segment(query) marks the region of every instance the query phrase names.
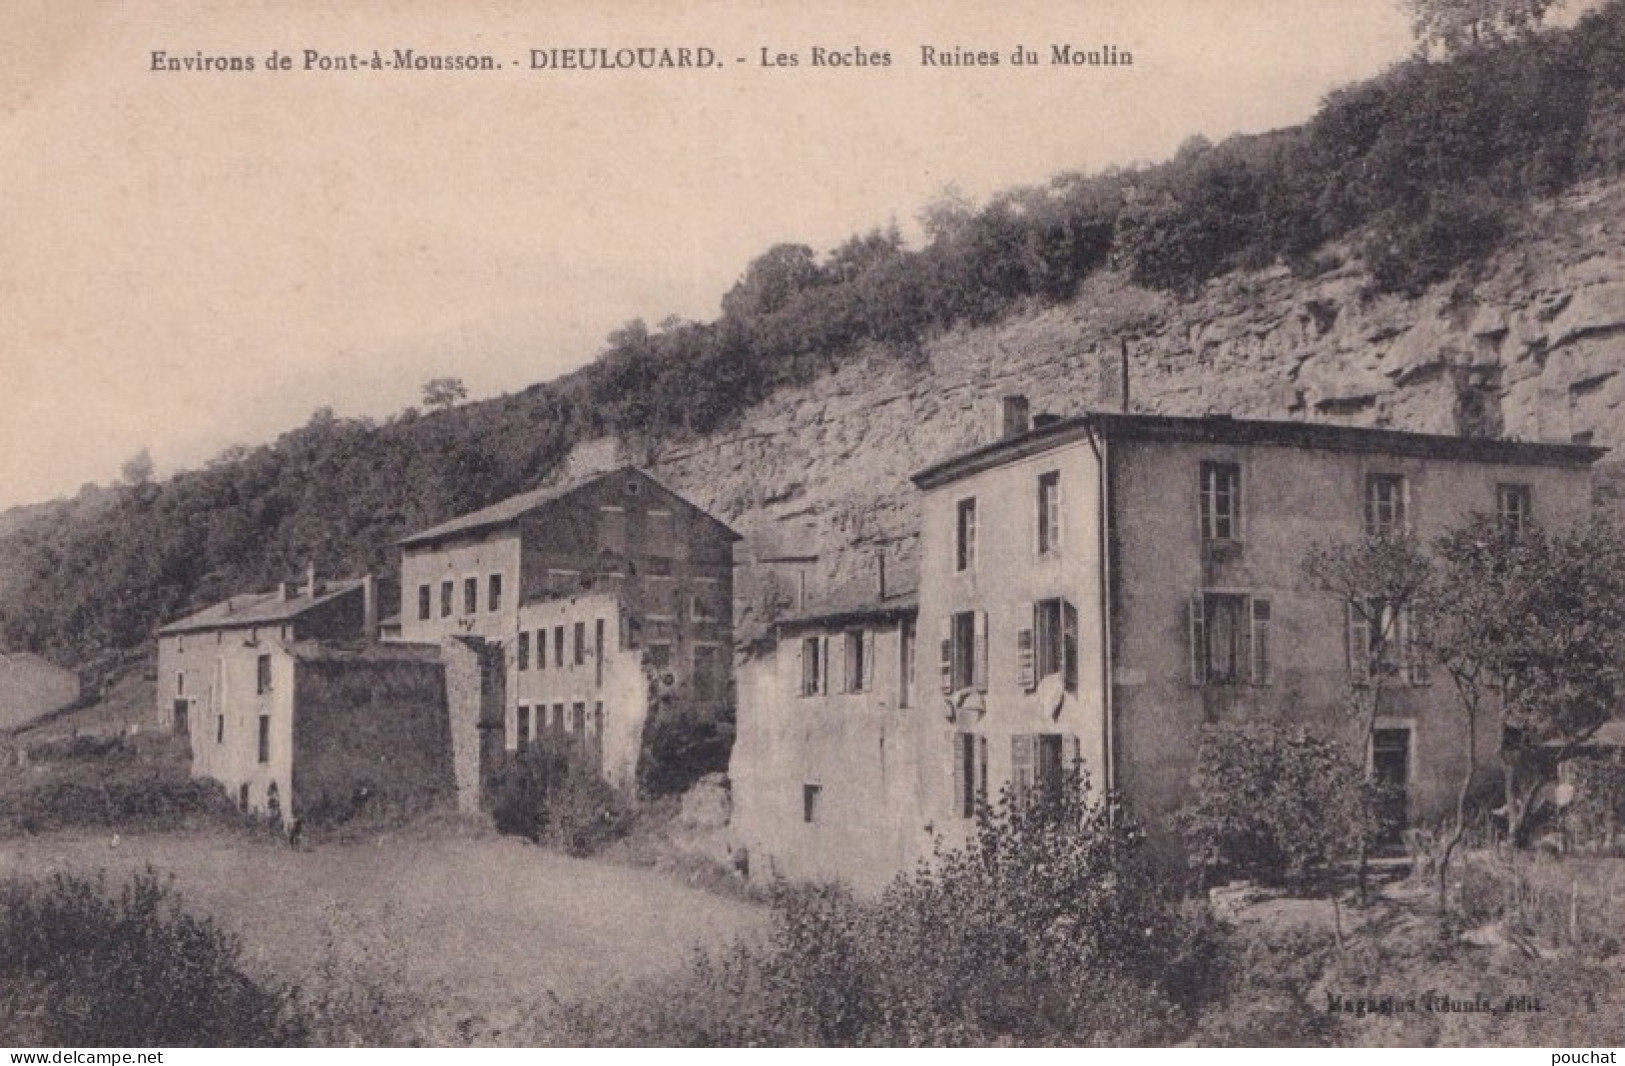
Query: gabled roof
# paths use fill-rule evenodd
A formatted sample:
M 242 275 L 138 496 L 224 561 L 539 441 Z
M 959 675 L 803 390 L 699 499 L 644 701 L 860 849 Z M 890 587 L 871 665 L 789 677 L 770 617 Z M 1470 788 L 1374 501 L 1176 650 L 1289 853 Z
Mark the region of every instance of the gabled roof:
M 307 611 L 361 589 L 364 583 L 362 578 L 321 583 L 314 598 L 305 593 L 303 587 L 291 588 L 289 598 L 283 599 L 278 591 L 237 595 L 162 627 L 159 631 L 160 635 L 283 623 L 293 620 Z
M 1607 452 L 1596 446 L 1463 437 L 1299 421 L 1237 419 L 1226 416 L 1190 417 L 1094 412 L 1047 423 L 1026 433 L 984 445 L 929 466 L 911 477 L 916 486 L 927 491 L 965 477 L 1093 436 L 1110 441 L 1243 444 L 1376 453 L 1434 459 L 1566 467 L 1586 467 Z
M 457 517 L 399 540 L 397 544 L 403 547 L 420 546 L 461 535 L 467 535 L 507 526 L 603 479 L 633 474 L 643 479 L 663 492 L 694 505 L 637 467 L 628 465 L 613 471 L 595 473 L 515 495 L 484 508 Z M 696 507 L 703 514 L 724 531 L 730 540 L 739 540 L 740 536 L 724 523 Z

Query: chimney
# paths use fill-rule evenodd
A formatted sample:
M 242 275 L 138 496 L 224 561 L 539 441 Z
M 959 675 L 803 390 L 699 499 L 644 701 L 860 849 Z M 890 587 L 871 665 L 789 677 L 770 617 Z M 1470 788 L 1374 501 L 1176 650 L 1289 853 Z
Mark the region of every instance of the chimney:
M 362 577 L 363 615 L 363 638 L 369 642 L 378 640 L 378 617 L 376 579 L 370 572 Z
M 278 598 L 279 602 L 287 602 L 290 598 L 290 584 L 286 581 L 282 581 L 278 583 Z
M 1097 358 L 1097 401 L 1100 410 L 1130 412 L 1129 367 L 1129 352 L 1126 338 L 1119 338 L 1119 350 L 1115 355 L 1105 351 L 1100 351 Z
M 313 562 L 308 562 L 306 570 L 306 580 L 305 585 L 306 593 L 309 597 L 314 598 L 317 592 L 317 586 L 316 569 Z
M 887 597 L 887 588 L 886 559 L 883 551 L 877 553 L 877 584 L 878 600 L 883 603 Z
M 1007 440 L 1025 433 L 1030 429 L 1029 402 L 1025 395 L 1012 394 L 1001 397 L 996 413 L 995 438 L 999 440 Z
M 1120 410 L 1124 413 L 1128 413 L 1130 409 L 1130 390 L 1129 353 L 1126 338 L 1120 338 L 1120 369 L 1119 373 L 1120 389 Z

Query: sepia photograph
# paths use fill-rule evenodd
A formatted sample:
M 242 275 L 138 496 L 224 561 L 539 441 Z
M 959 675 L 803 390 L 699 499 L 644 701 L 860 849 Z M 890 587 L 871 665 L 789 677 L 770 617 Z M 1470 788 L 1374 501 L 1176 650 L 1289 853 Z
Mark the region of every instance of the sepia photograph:
M 0 100 L 0 912 L 0 1044 L 14 1062 L 163 1064 L 166 1049 L 648 1047 L 1545 1048 L 1562 1063 L 1610 1062 L 1625 1033 L 1625 0 L 807 0 L 179 2 L 4 0 Z

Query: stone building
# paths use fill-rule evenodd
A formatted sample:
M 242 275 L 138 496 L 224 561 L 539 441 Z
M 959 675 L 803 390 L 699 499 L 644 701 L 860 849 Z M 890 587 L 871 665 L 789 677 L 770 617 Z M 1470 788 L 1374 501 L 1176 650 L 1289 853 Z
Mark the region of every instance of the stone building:
M 488 749 L 512 752 L 549 740 L 590 750 L 612 782 L 630 785 L 635 774 L 649 706 L 683 707 L 702 717 L 731 720 L 733 694 L 732 607 L 734 531 L 635 468 L 625 467 L 517 496 L 402 539 L 402 602 L 398 639 L 418 643 L 463 634 L 499 647 L 507 683 L 501 720 L 485 722 Z
M 1010 783 L 1043 787 L 1080 763 L 1095 786 L 1123 793 L 1163 850 L 1170 850 L 1169 817 L 1184 799 L 1203 725 L 1262 715 L 1337 729 L 1347 724 L 1346 697 L 1370 633 L 1340 603 L 1306 586 L 1300 564 L 1309 546 L 1404 531 L 1426 542 L 1478 512 L 1562 529 L 1588 517 L 1595 448 L 1453 437 L 1287 422 L 1101 414 L 1028 422 L 1024 403 L 1011 403 L 1000 439 L 922 470 L 912 479 L 923 496 L 917 631 L 927 641 L 904 705 L 878 689 L 841 700 L 797 696 L 813 637 L 834 636 L 839 617 L 793 620 L 742 690 L 739 743 L 733 764 L 740 835 L 755 870 L 797 866 L 873 886 L 931 853 L 934 842 L 957 843 L 970 828 L 976 800 Z M 1465 738 L 1448 706 L 1456 697 L 1409 656 L 1402 623 L 1396 681 L 1384 686 L 1375 743 L 1365 757 L 1400 791 L 1407 818 L 1435 818 L 1450 804 L 1449 782 L 1457 780 Z M 842 776 L 814 780 L 849 737 Z M 819 850 L 812 833 L 829 840 L 889 842 Z M 751 741 L 770 734 L 779 747 Z

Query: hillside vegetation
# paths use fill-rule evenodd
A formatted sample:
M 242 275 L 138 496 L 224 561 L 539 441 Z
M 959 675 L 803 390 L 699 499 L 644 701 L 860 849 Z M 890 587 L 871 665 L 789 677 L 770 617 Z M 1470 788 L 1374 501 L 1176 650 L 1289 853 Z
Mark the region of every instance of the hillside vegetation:
M 1616 0 L 1571 28 L 1477 49 L 1445 62 L 1412 61 L 1328 97 L 1314 119 L 1299 127 L 1212 145 L 1194 139 L 1166 164 L 1094 175 L 1062 174 L 1045 187 L 1010 190 L 978 208 L 948 198 L 923 212 L 927 241 L 912 249 L 894 232 L 860 233 L 822 257 L 804 245 L 776 245 L 748 264 L 713 322 L 627 323 L 585 369 L 521 393 L 434 413 L 403 412 L 381 424 L 320 412 L 270 445 L 232 449 L 204 469 L 53 509 L 0 535 L 0 642 L 89 668 L 147 644 L 159 622 L 242 589 L 266 587 L 314 562 L 325 574 L 391 570 L 396 537 L 542 482 L 579 442 L 606 437 L 742 529 L 816 518 L 824 539 L 840 544 L 906 542 L 913 512 L 901 496 L 909 466 L 967 441 L 973 401 L 989 388 L 1045 384 L 1047 406 L 1088 407 L 1101 349 L 1131 343 L 1142 406 L 1191 413 L 1223 405 L 1242 413 L 1384 422 L 1416 428 L 1553 434 L 1544 415 L 1495 408 L 1523 376 L 1563 373 L 1558 403 L 1613 403 L 1612 374 L 1549 362 L 1562 343 L 1614 335 L 1612 311 L 1572 335 L 1527 334 L 1473 320 L 1474 305 L 1501 300 L 1507 321 L 1562 322 L 1567 300 L 1510 307 L 1531 292 L 1530 240 L 1543 239 L 1567 263 L 1612 249 L 1606 217 L 1588 230 L 1551 224 L 1551 207 L 1606 213 L 1625 160 L 1625 2 Z M 1366 364 L 1439 335 L 1437 319 L 1466 338 L 1463 357 L 1404 355 L 1400 370 Z M 1444 396 L 1447 413 L 1487 402 L 1491 410 L 1441 425 L 1422 411 Z M 860 446 L 876 459 L 820 475 L 808 466 L 846 459 Z M 1611 259 L 1581 281 L 1619 281 Z M 901 399 L 906 406 L 876 415 L 873 405 Z M 855 373 L 874 402 L 853 399 Z

